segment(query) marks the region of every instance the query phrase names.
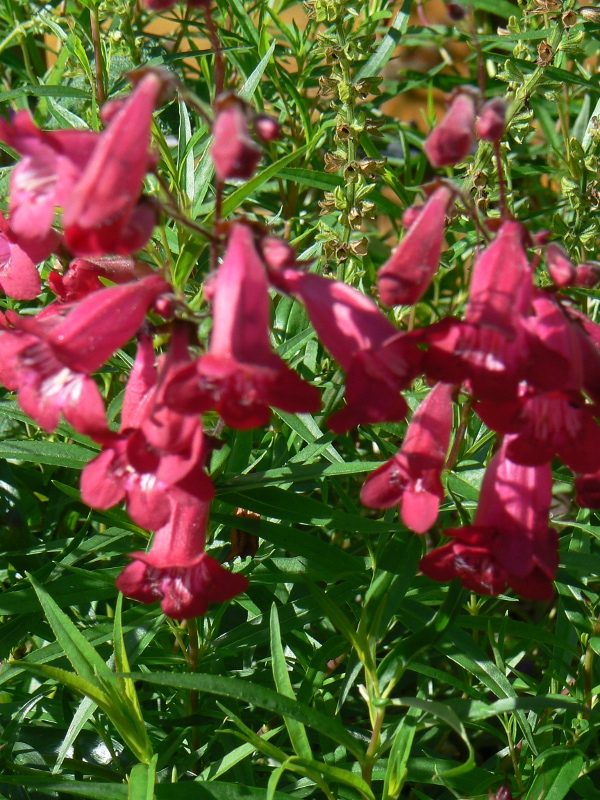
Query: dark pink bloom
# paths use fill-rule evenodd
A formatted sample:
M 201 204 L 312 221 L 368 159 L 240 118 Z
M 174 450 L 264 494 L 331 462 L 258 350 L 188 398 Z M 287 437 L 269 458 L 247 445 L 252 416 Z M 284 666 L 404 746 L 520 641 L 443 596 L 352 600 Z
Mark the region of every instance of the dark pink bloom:
M 548 527 L 548 516 L 551 498 L 552 479 L 550 465 L 528 466 L 517 465 L 508 460 L 504 446 L 493 458 L 485 473 L 477 512 L 472 525 L 444 532 L 454 541 L 431 552 L 421 560 L 421 570 L 434 580 L 447 581 L 458 578 L 466 588 L 482 594 L 495 595 L 503 591 L 507 584 L 523 597 L 536 600 L 550 600 L 553 593 L 552 583 L 558 563 L 557 540 L 556 532 Z
M 176 4 L 177 0 L 143 0 L 144 7 L 153 11 L 161 11 L 169 8 Z M 211 0 L 186 0 L 186 4 L 190 7 L 207 8 L 210 4 Z
M 474 142 L 475 111 L 475 102 L 470 93 L 460 92 L 452 101 L 442 121 L 434 128 L 425 141 L 424 148 L 425 153 L 431 165 L 437 168 L 456 164 L 463 160 L 472 150 Z
M 584 288 L 595 288 L 600 282 L 600 264 L 593 262 L 588 262 L 577 265 L 575 271 L 574 285 Z
M 0 213 L 0 288 L 10 297 L 20 300 L 29 300 L 37 296 L 41 290 L 40 278 L 34 262 L 27 252 L 22 248 L 3 216 Z
M 203 551 L 210 503 L 186 502 L 179 497 L 173 503 L 173 512 L 167 524 L 157 529 L 150 551 L 131 553 L 133 562 L 122 571 L 116 582 L 117 588 L 124 594 L 143 603 L 151 603 L 159 600 L 164 613 L 177 619 L 188 619 L 204 614 L 209 604 L 224 602 L 245 591 L 249 583 L 243 575 L 229 572 Z
M 139 83 L 102 134 L 81 176 L 64 204 L 63 225 L 67 244 L 73 252 L 81 255 L 128 254 L 140 249 L 149 239 L 156 220 L 155 210 L 141 198 L 144 175 L 154 161 L 149 151 L 152 116 L 163 88 L 163 82 L 157 74 L 149 72 Z
M 169 498 L 178 487 L 202 502 L 210 501 L 214 495 L 213 485 L 203 470 L 207 448 L 198 416 L 183 416 L 165 407 L 162 399 L 170 370 L 190 361 L 187 351 L 187 332 L 182 329 L 175 331 L 173 342 L 158 377 L 156 372 L 152 342 L 149 337 L 141 337 L 135 364 L 126 389 L 123 406 L 121 432 L 106 441 L 104 451 L 84 468 L 81 478 L 82 499 L 93 508 L 106 509 L 126 499 L 127 509 L 134 522 L 142 527 L 155 529 L 166 524 L 171 513 Z
M 438 383 L 416 410 L 409 425 L 401 448 L 397 454 L 372 474 L 362 487 L 361 502 L 369 508 L 386 508 L 399 505 L 401 519 L 407 527 L 417 533 L 424 533 L 435 523 L 443 495 L 443 489 L 440 478 L 447 454 L 452 424 L 452 386 Z
M 49 274 L 48 281 L 50 288 L 62 301 L 72 303 L 105 286 L 99 278 L 106 278 L 114 283 L 125 283 L 152 273 L 150 267 L 127 256 L 104 256 L 95 258 L 76 259 L 71 262 L 67 271 L 63 274 L 54 271 Z
M 475 408 L 487 425 L 502 433 L 512 433 L 506 452 L 508 458 L 520 464 L 535 465 L 549 461 L 556 455 L 576 472 L 591 472 L 600 467 L 600 429 L 594 420 L 598 409 L 587 404 L 581 392 L 584 381 L 584 358 L 587 354 L 582 348 L 578 329 L 563 312 L 559 304 L 549 295 L 538 293 L 532 303 L 534 313 L 526 321 L 529 340 L 530 366 L 515 398 L 491 398 L 478 403 Z
M 503 396 L 514 395 L 527 363 L 527 341 L 524 320 L 530 304 L 532 285 L 531 274 L 523 246 L 524 230 L 519 223 L 508 221 L 502 224 L 495 239 L 477 258 L 471 283 L 465 322 L 447 319 L 423 331 L 422 336 L 429 349 L 424 360 L 425 372 L 435 379 L 451 383 L 458 383 L 468 380 L 475 395 L 496 398 L 500 392 Z
M 402 241 L 385 264 L 378 270 L 378 286 L 381 302 L 386 306 L 414 304 L 423 296 L 438 268 L 444 237 L 444 226 L 447 210 L 454 193 L 444 185 L 433 192 Z
M 268 285 L 264 267 L 255 248 L 253 232 L 247 225 L 237 223 L 232 227 L 226 254 L 214 280 L 213 325 L 209 352 L 174 376 L 167 391 L 167 403 L 183 413 L 196 413 L 216 408 L 226 424 L 239 429 L 247 429 L 266 424 L 269 420 L 271 406 L 290 412 L 316 412 L 321 404 L 318 390 L 303 381 L 273 352 L 269 339 L 269 305 Z
M 279 288 L 299 298 L 304 305 L 320 340 L 346 373 L 346 407 L 333 415 L 328 422 L 329 428 L 339 434 L 359 424 L 402 420 L 406 414 L 407 406 L 399 391 L 408 386 L 420 369 L 420 352 L 411 336 L 400 334 L 369 298 L 344 283 L 330 280 L 315 274 L 292 269 L 271 272 L 271 281 Z
M 262 114 L 256 116 L 254 119 L 254 128 L 257 135 L 263 142 L 268 142 L 279 139 L 281 133 L 281 129 L 279 123 L 273 118 L 267 115 Z
M 568 257 L 564 250 L 557 244 L 551 243 L 546 249 L 546 259 L 549 273 L 555 286 L 559 288 L 564 288 L 572 285 L 575 279 L 575 266 Z
M 10 183 L 10 217 L 12 230 L 21 240 L 22 247 L 26 241 L 38 251 L 33 257 L 37 260 L 43 260 L 52 250 L 56 243 L 51 234 L 55 209 L 66 205 L 100 137 L 97 133 L 75 130 L 53 131 L 42 131 L 36 127 L 28 112 L 20 111 L 9 122 L 0 119 L 0 138 L 23 156 L 12 172 Z
M 600 468 L 594 472 L 577 475 L 575 480 L 576 498 L 577 504 L 582 507 L 595 509 L 600 507 Z
M 248 127 L 248 116 L 244 102 L 233 95 L 229 95 L 220 100 L 217 108 L 217 112 L 213 127 L 213 142 L 211 153 L 217 177 L 222 181 L 235 178 L 242 179 L 249 179 L 254 173 L 261 156 L 261 151 L 250 137 Z
M 106 430 L 103 402 L 97 387 L 89 375 L 100 367 L 113 353 L 133 336 L 142 323 L 146 312 L 157 296 L 168 287 L 160 277 L 153 275 L 136 283 L 103 289 L 90 295 L 65 316 L 55 312 L 31 317 L 9 316 L 14 329 L 0 334 L 0 380 L 7 388 L 17 391 L 21 407 L 45 429 L 50 431 L 55 429 L 62 413 L 77 430 L 92 436 L 102 437 Z
M 500 98 L 494 98 L 483 105 L 479 113 L 476 125 L 476 134 L 478 138 L 494 142 L 499 142 L 503 137 L 505 128 L 506 106 L 505 101 Z
M 404 210 L 402 217 L 402 224 L 404 228 L 408 230 L 416 221 L 424 208 L 424 204 L 420 203 L 415 203 Z

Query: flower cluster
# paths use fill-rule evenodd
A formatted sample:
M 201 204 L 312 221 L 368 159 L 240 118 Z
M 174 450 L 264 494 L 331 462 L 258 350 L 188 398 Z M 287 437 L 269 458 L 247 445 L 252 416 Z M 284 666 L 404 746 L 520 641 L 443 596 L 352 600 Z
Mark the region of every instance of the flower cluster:
M 558 457 L 575 472 L 579 502 L 596 505 L 600 496 L 600 429 L 596 422 L 600 397 L 600 330 L 557 290 L 589 280 L 593 265 L 573 265 L 559 247 L 533 235 L 502 208 L 502 219 L 488 222 L 474 267 L 465 315 L 408 332 L 399 331 L 375 302 L 347 284 L 323 277 L 297 262 L 293 250 L 262 227 L 242 219 L 217 229 L 225 254 L 204 287 L 212 309 L 212 332 L 205 348 L 182 297 L 175 297 L 168 277 L 136 261 L 132 255 L 150 240 L 159 207 L 143 193 L 145 175 L 157 167 L 151 144 L 151 117 L 164 98 L 165 76 L 148 69 L 127 98 L 112 101 L 103 108 L 104 131 L 40 131 L 25 111 L 0 124 L 0 138 L 22 156 L 11 176 L 9 219 L 0 221 L 0 286 L 11 298 L 33 299 L 42 287 L 36 264 L 58 250 L 74 257 L 65 273 L 52 272 L 47 281 L 58 299 L 35 317 L 8 312 L 0 321 L 0 382 L 17 393 L 22 408 L 45 430 L 54 431 L 62 416 L 79 432 L 94 438 L 102 451 L 81 473 L 81 498 L 94 509 L 107 509 L 123 501 L 134 523 L 155 532 L 149 552 L 136 552 L 116 583 L 126 595 L 144 602 L 160 601 L 165 614 L 186 619 L 245 590 L 247 579 L 222 567 L 204 551 L 213 486 L 205 467 L 214 442 L 203 430 L 202 413 L 216 411 L 226 425 L 243 430 L 267 424 L 273 407 L 292 413 L 320 411 L 320 394 L 274 352 L 270 338 L 270 292 L 273 288 L 301 302 L 320 341 L 345 374 L 345 404 L 328 418 L 329 429 L 340 434 L 358 425 L 402 421 L 409 409 L 401 393 L 420 375 L 435 385 L 413 415 L 400 451 L 366 480 L 360 497 L 368 508 L 398 507 L 405 526 L 421 535 L 435 524 L 444 492 L 441 478 L 450 442 L 454 399 L 462 390 L 480 418 L 502 438 L 484 477 L 479 507 L 472 525 L 444 532 L 452 541 L 423 558 L 422 572 L 440 581 L 457 577 L 473 591 L 496 595 L 508 586 L 527 598 L 548 599 L 557 565 L 557 536 L 547 523 L 551 496 L 551 459 Z M 424 204 L 407 210 L 405 236 L 378 274 L 378 297 L 385 307 L 415 304 L 424 296 L 440 264 L 446 219 L 459 191 L 442 180 L 432 187 Z M 278 135 L 275 121 L 253 115 L 242 99 L 226 94 L 217 99 L 211 154 L 219 182 L 252 177 L 262 154 L 251 132 L 264 141 Z M 433 166 L 451 165 L 469 155 L 477 136 L 498 144 L 503 134 L 504 104 L 498 100 L 482 104 L 472 92 L 458 93 L 445 118 L 426 140 L 425 151 Z M 103 399 L 92 375 L 134 337 L 138 352 L 126 386 L 119 430 L 108 426 Z M 535 260 L 526 251 L 543 246 L 554 288 L 542 290 L 534 284 Z M 167 344 L 157 356 L 153 331 Z

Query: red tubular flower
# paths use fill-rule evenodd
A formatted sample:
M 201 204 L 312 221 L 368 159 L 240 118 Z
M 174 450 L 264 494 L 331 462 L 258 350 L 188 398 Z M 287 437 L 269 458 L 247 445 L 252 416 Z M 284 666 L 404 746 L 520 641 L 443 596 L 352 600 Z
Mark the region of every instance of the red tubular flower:
M 472 150 L 474 142 L 475 111 L 474 100 L 470 93 L 461 92 L 453 99 L 443 120 L 434 128 L 425 141 L 424 148 L 425 153 L 431 165 L 437 168 L 456 164 L 463 160 Z
M 549 295 L 539 293 L 532 302 L 534 314 L 526 320 L 533 366 L 527 372 L 527 380 L 520 384 L 518 397 L 489 399 L 477 403 L 475 409 L 488 426 L 502 433 L 513 433 L 506 451 L 508 458 L 520 464 L 533 465 L 545 463 L 557 455 L 573 470 L 579 472 L 591 472 L 600 467 L 600 427 L 595 423 L 596 408 L 587 404 L 581 392 L 584 381 L 584 355 L 576 326 L 568 319 L 557 302 Z
M 71 303 L 82 299 L 92 292 L 104 287 L 100 280 L 101 276 L 115 283 L 123 284 L 153 273 L 149 266 L 130 257 L 122 256 L 105 256 L 85 259 L 81 258 L 73 260 L 64 274 L 53 271 L 48 275 L 48 283 L 51 289 L 62 302 Z
M 242 179 L 249 179 L 254 173 L 261 156 L 261 151 L 249 135 L 247 114 L 244 102 L 233 95 L 228 95 L 218 101 L 217 112 L 213 127 L 213 142 L 211 153 L 217 177 L 222 181 L 235 178 Z
M 378 270 L 378 286 L 381 302 L 386 306 L 414 304 L 423 296 L 438 268 L 444 236 L 444 225 L 446 213 L 454 192 L 445 186 L 440 186 L 430 197 L 409 229 L 405 237 L 385 264 Z
M 570 260 L 564 250 L 556 244 L 552 243 L 546 249 L 546 259 L 549 273 L 555 285 L 559 288 L 564 288 L 572 285 L 575 279 L 576 270 L 575 266 Z
M 361 502 L 369 508 L 386 508 L 399 505 L 401 519 L 407 527 L 416 533 L 424 533 L 435 523 L 443 495 L 443 489 L 440 478 L 449 444 L 452 422 L 452 386 L 438 383 L 416 410 L 408 427 L 404 441 L 398 453 L 370 476 L 362 487 Z
M 232 228 L 225 257 L 214 280 L 213 325 L 209 352 L 194 363 L 178 371 L 171 381 L 166 393 L 166 401 L 173 408 L 183 413 L 196 413 L 215 408 L 228 426 L 245 430 L 268 423 L 271 406 L 290 412 L 316 412 L 321 404 L 318 390 L 303 381 L 272 350 L 269 339 L 269 300 L 266 274 L 254 244 L 253 232 L 247 225 L 237 223 Z
M 420 352 L 412 338 L 399 333 L 369 298 L 346 284 L 294 269 L 271 272 L 271 280 L 278 288 L 299 298 L 304 305 L 320 340 L 347 374 L 346 385 L 346 407 L 333 415 L 328 422 L 330 429 L 339 434 L 359 424 L 402 420 L 406 414 L 407 406 L 400 393 L 401 389 L 407 387 L 420 369 Z
M 30 256 L 20 245 L 18 240 L 13 233 L 4 217 L 0 214 L 0 288 L 10 297 L 20 300 L 29 300 L 37 296 L 41 290 L 40 278 L 34 262 Z
M 190 361 L 187 352 L 187 331 L 180 329 L 175 332 L 171 348 L 157 377 L 151 338 L 144 336 L 140 341 L 136 359 L 125 393 L 120 434 L 105 440 L 105 447 L 102 453 L 85 467 L 81 477 L 81 492 L 83 500 L 93 508 L 106 509 L 126 499 L 128 513 L 137 525 L 147 528 L 157 528 L 166 524 L 171 513 L 169 498 L 176 488 L 184 489 L 190 496 L 204 502 L 210 501 L 214 495 L 213 484 L 203 471 L 207 450 L 198 416 L 183 416 L 165 407 L 163 403 L 164 390 L 171 370 Z
M 30 246 L 37 249 L 36 260 L 42 260 L 50 254 L 56 243 L 52 230 L 55 208 L 65 206 L 91 155 L 99 140 L 99 134 L 86 131 L 71 130 L 59 131 L 41 131 L 35 125 L 27 111 L 16 112 L 10 123 L 0 119 L 0 138 L 23 156 L 12 172 L 10 183 L 10 210 L 11 228 L 21 241 L 21 245 L 30 252 Z
M 448 319 L 423 331 L 421 335 L 429 348 L 424 360 L 425 372 L 432 378 L 450 383 L 458 383 L 468 380 L 475 395 L 485 397 L 514 396 L 525 367 L 527 355 L 527 343 L 524 322 L 526 311 L 529 307 L 532 288 L 531 274 L 523 246 L 524 230 L 519 223 L 508 221 L 502 224 L 495 239 L 478 257 L 475 264 L 465 322 Z
M 210 503 L 189 502 L 177 495 L 169 521 L 157 530 L 149 553 L 137 552 L 130 555 L 134 562 L 125 568 L 116 581 L 117 588 L 125 595 L 144 603 L 151 603 L 159 600 L 164 613 L 177 619 L 188 619 L 204 614 L 209 604 L 223 602 L 245 591 L 249 583 L 243 575 L 231 573 L 203 551 Z
M 550 465 L 524 466 L 515 464 L 507 459 L 504 445 L 490 463 L 484 477 L 477 513 L 472 525 L 446 531 L 452 542 L 427 554 L 421 561 L 421 570 L 428 576 L 441 582 L 458 578 L 466 588 L 482 594 L 495 595 L 503 591 L 507 584 L 523 597 L 536 600 L 550 600 L 553 594 L 552 584 L 558 563 L 557 533 L 548 527 L 548 516 L 551 498 L 552 479 Z
M 149 239 L 156 220 L 155 212 L 150 205 L 140 199 L 144 177 L 153 160 L 149 151 L 152 116 L 163 88 L 163 82 L 156 72 L 149 72 L 138 84 L 133 92 L 112 119 L 100 139 L 83 172 L 64 205 L 63 224 L 67 244 L 73 252 L 81 255 L 128 254 L 140 249 Z
M 7 388 L 18 391 L 20 405 L 43 428 L 51 432 L 57 427 L 61 412 L 76 430 L 100 438 L 106 431 L 104 407 L 98 388 L 89 375 L 100 367 L 113 353 L 133 336 L 143 321 L 147 309 L 168 286 L 159 276 L 153 275 L 136 283 L 103 289 L 90 295 L 64 317 L 56 312 L 29 318 L 11 314 L 9 318 L 15 329 L 0 334 L 0 380 Z
M 504 135 L 506 111 L 506 104 L 504 100 L 500 98 L 494 98 L 483 105 L 479 113 L 476 125 L 476 134 L 479 138 L 493 142 L 499 142 Z

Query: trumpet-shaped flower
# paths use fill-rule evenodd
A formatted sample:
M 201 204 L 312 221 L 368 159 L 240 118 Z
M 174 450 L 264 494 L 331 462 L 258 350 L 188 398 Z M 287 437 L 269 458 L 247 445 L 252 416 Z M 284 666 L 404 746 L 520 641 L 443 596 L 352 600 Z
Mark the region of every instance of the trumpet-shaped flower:
M 558 564 L 557 535 L 548 525 L 552 482 L 550 465 L 522 466 L 510 461 L 506 455 L 506 445 L 511 442 L 508 436 L 501 450 L 494 456 L 485 473 L 477 512 L 472 525 L 444 532 L 452 539 L 450 543 L 432 551 L 421 560 L 421 570 L 434 580 L 447 581 L 458 578 L 466 588 L 482 594 L 495 595 L 503 591 L 507 585 L 524 597 L 536 600 L 549 600 L 553 593 L 552 581 Z
M 425 141 L 424 148 L 425 153 L 431 165 L 436 168 L 444 166 L 454 165 L 460 162 L 471 152 L 474 142 L 475 110 L 475 102 L 470 93 L 462 92 L 455 96 L 441 122 L 434 128 Z
M 440 478 L 449 444 L 452 421 L 452 386 L 438 383 L 416 410 L 409 425 L 401 448 L 397 454 L 369 476 L 361 490 L 361 500 L 364 505 L 373 508 L 387 508 L 399 505 L 401 519 L 407 527 L 417 533 L 424 533 L 435 523 L 443 495 L 443 489 Z
M 159 602 L 164 613 L 177 619 L 187 619 L 204 614 L 209 604 L 223 602 L 246 590 L 248 582 L 244 575 L 229 572 L 204 551 L 206 528 L 210 504 L 191 500 L 174 493 L 173 500 L 173 511 L 167 523 L 156 531 L 150 552 L 132 552 L 133 562 L 126 567 L 116 580 L 117 588 L 127 596 L 145 603 Z
M 444 225 L 446 213 L 454 192 L 445 186 L 441 186 L 433 193 L 412 224 L 402 241 L 388 260 L 378 271 L 378 286 L 381 302 L 388 307 L 401 304 L 411 305 L 417 302 L 424 294 L 438 268 L 444 235 Z
M 269 339 L 269 304 L 268 285 L 264 267 L 255 248 L 252 229 L 243 224 L 235 224 L 232 229 L 225 256 L 213 283 L 213 326 L 209 352 L 174 374 L 166 394 L 166 401 L 171 407 L 184 413 L 193 413 L 216 409 L 226 424 L 236 428 L 247 429 L 266 424 L 269 420 L 271 406 L 290 412 L 316 412 L 321 404 L 318 390 L 303 381 L 272 350 Z

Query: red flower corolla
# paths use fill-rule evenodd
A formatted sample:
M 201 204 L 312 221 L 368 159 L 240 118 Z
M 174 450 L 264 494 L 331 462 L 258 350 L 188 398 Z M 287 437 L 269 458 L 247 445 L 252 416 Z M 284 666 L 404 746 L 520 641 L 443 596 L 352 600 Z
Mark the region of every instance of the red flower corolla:
M 43 131 L 37 128 L 28 112 L 22 111 L 16 113 L 10 121 L 0 120 L 0 138 L 23 157 L 12 171 L 10 182 L 10 221 L 12 230 L 34 259 L 41 261 L 51 253 L 57 243 L 52 231 L 55 209 L 66 205 L 77 182 L 80 178 L 100 137 L 97 133 L 75 130 L 53 131 Z M 31 252 L 32 246 L 37 251 L 34 256 Z
M 507 457 L 520 464 L 535 465 L 549 461 L 556 455 L 573 470 L 579 472 L 591 472 L 600 467 L 600 428 L 594 419 L 598 409 L 587 404 L 581 392 L 584 380 L 583 350 L 576 326 L 566 316 L 557 302 L 550 296 L 540 293 L 533 299 L 534 314 L 527 319 L 526 324 L 529 334 L 533 365 L 526 381 L 521 382 L 517 398 L 499 398 L 480 401 L 474 406 L 477 412 L 488 426 L 499 432 L 513 434 L 507 447 Z
M 424 143 L 424 151 L 431 165 L 436 168 L 456 164 L 461 161 L 471 152 L 474 142 L 475 110 L 475 102 L 470 93 L 460 92 L 452 101 L 443 119 L 431 132 Z
M 409 385 L 419 371 L 421 355 L 412 337 L 399 333 L 369 298 L 346 284 L 294 269 L 271 272 L 271 280 L 277 287 L 297 297 L 305 306 L 311 322 L 320 340 L 346 373 L 346 407 L 333 415 L 328 421 L 330 429 L 340 434 L 359 424 L 402 420 L 406 414 L 407 406 L 399 391 Z
M 564 288 L 572 285 L 575 279 L 575 266 L 568 257 L 564 250 L 557 244 L 551 242 L 546 249 L 546 258 L 549 274 L 554 284 L 559 288 Z
M 248 179 L 253 175 L 261 156 L 261 150 L 250 137 L 248 127 L 248 116 L 244 102 L 233 95 L 228 95 L 218 101 L 216 117 L 213 126 L 213 143 L 211 149 L 211 154 L 218 179 L 222 181 L 235 178 L 242 179 Z
M 476 133 L 479 138 L 494 142 L 499 142 L 504 134 L 505 127 L 506 107 L 505 101 L 500 98 L 494 98 L 484 104 L 479 112 L 478 118 L 476 124 Z
M 303 381 L 272 350 L 269 339 L 269 299 L 266 272 L 255 248 L 252 228 L 238 223 L 232 227 L 225 257 L 218 270 L 213 286 L 213 326 L 209 352 L 174 375 L 166 392 L 167 404 L 183 413 L 195 413 L 216 409 L 226 424 L 234 428 L 247 429 L 267 424 L 271 406 L 290 412 L 316 412 L 321 404 L 318 390 Z
M 203 551 L 210 503 L 186 502 L 178 496 L 173 503 L 173 513 L 166 524 L 156 531 L 150 552 L 132 552 L 133 562 L 125 568 L 116 581 L 117 588 L 125 595 L 144 603 L 160 602 L 163 613 L 178 619 L 188 619 L 204 614 L 209 604 L 223 602 L 245 591 L 248 585 L 247 579 L 239 573 L 231 573 Z
M 207 450 L 200 421 L 197 416 L 183 416 L 165 407 L 163 403 L 164 390 L 170 371 L 178 365 L 189 362 L 187 350 L 187 331 L 180 329 L 175 332 L 169 353 L 163 363 L 159 377 L 156 372 L 151 338 L 144 336 L 140 339 L 136 360 L 126 388 L 122 413 L 121 433 L 109 439 L 104 438 L 105 447 L 102 453 L 85 467 L 81 477 L 81 492 L 83 501 L 95 509 L 107 509 L 126 499 L 128 513 L 136 524 L 146 528 L 157 528 L 166 524 L 172 512 L 169 499 L 176 489 L 183 490 L 200 501 L 210 501 L 214 495 L 213 484 L 203 471 Z
M 600 468 L 594 472 L 577 475 L 575 480 L 576 498 L 577 504 L 582 507 L 595 509 L 600 507 Z
M 125 283 L 152 273 L 151 268 L 147 265 L 130 257 L 122 256 L 103 256 L 98 258 L 76 259 L 71 262 L 67 271 L 63 275 L 53 270 L 48 277 L 48 283 L 51 289 L 61 301 L 72 303 L 103 287 L 100 277 L 106 278 L 115 283 Z
M 600 264 L 593 262 L 586 262 L 576 266 L 575 273 L 574 284 L 579 287 L 588 288 L 596 288 L 600 282 Z
M 552 584 L 558 563 L 556 532 L 548 527 L 548 516 L 551 499 L 552 479 L 550 465 L 528 466 L 518 465 L 508 460 L 504 446 L 493 458 L 485 473 L 477 512 L 472 525 L 444 532 L 454 541 L 428 553 L 421 561 L 421 569 L 428 577 L 445 582 L 457 577 L 467 589 L 483 594 L 496 595 L 503 591 L 507 584 L 523 597 L 536 600 L 550 600 L 553 594 Z
M 20 405 L 43 428 L 50 431 L 55 429 L 62 413 L 76 430 L 100 438 L 106 430 L 104 407 L 98 388 L 89 375 L 96 370 L 121 346 L 132 337 L 140 326 L 148 308 L 159 294 L 169 288 L 162 279 L 154 275 L 136 283 L 103 289 L 90 295 L 65 316 L 58 313 L 43 313 L 35 317 L 22 317 L 11 313 L 9 320 L 15 328 L 0 333 L 0 382 L 10 389 L 17 391 Z
M 169 8 L 176 4 L 177 0 L 143 0 L 144 7 L 153 11 L 161 11 Z M 186 0 L 186 5 L 193 8 L 195 7 L 200 8 L 207 8 L 210 4 L 211 0 Z
M 475 395 L 494 398 L 500 395 L 514 395 L 526 365 L 528 353 L 524 319 L 529 307 L 532 288 L 531 274 L 523 245 L 524 229 L 518 222 L 506 221 L 501 226 L 495 239 L 476 259 L 464 323 L 449 319 L 425 329 L 421 335 L 428 349 L 424 359 L 424 371 L 432 378 L 450 383 L 459 383 L 468 380 Z
M 441 186 L 433 192 L 413 223 L 402 241 L 385 264 L 378 270 L 378 287 L 381 302 L 386 306 L 414 304 L 423 296 L 439 266 L 440 256 L 444 238 L 444 227 L 446 212 L 454 194 L 447 186 Z
M 156 221 L 155 211 L 149 203 L 140 198 L 145 174 L 154 161 L 149 150 L 152 116 L 163 88 L 163 82 L 157 72 L 148 72 L 112 119 L 102 134 L 81 176 L 64 204 L 63 225 L 67 245 L 73 252 L 81 255 L 128 254 L 140 249 L 149 239 Z
M 20 300 L 27 300 L 32 299 L 40 293 L 41 285 L 39 275 L 34 262 L 30 256 L 21 246 L 4 217 L 0 213 L 0 288 L 10 297 Z
M 396 455 L 370 475 L 361 490 L 361 502 L 369 508 L 386 508 L 399 505 L 401 519 L 408 528 L 417 533 L 424 533 L 435 523 L 443 495 L 443 489 L 440 478 L 449 444 L 452 422 L 452 386 L 438 383 L 416 410 L 409 425 L 401 448 Z

